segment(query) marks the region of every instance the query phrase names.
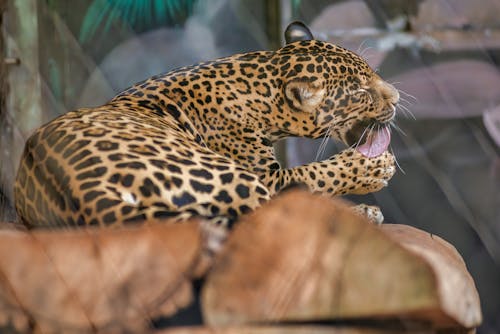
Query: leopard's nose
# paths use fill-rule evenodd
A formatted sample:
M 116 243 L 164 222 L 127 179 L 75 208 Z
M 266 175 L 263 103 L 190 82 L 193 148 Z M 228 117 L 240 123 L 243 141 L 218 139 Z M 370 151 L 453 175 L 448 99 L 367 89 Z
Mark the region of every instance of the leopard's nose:
M 376 90 L 377 90 L 382 97 L 382 98 L 388 102 L 393 105 L 396 105 L 399 101 L 400 97 L 399 92 L 394 86 L 386 82 L 381 79 L 378 79 L 375 83 Z

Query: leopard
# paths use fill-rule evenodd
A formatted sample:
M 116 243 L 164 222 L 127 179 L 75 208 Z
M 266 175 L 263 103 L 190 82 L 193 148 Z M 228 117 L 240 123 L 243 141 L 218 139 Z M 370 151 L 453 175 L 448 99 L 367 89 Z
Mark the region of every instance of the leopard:
M 179 222 L 198 217 L 229 224 L 266 203 L 282 190 L 295 184 L 302 184 L 312 192 L 327 196 L 371 193 L 384 189 L 395 172 L 395 158 L 387 148 L 387 139 L 399 99 L 398 89 L 384 80 L 356 53 L 331 43 L 315 39 L 305 24 L 293 21 L 286 29 L 284 46 L 276 50 L 241 53 L 176 69 L 144 80 L 123 91 L 102 106 L 73 110 L 59 116 L 35 130 L 25 143 L 14 185 L 15 205 L 19 219 L 28 229 L 52 227 L 115 227 L 135 224 L 153 219 L 167 219 Z M 289 168 L 282 167 L 277 158 L 273 144 L 287 137 L 330 138 L 344 143 L 346 148 L 327 159 Z M 379 223 L 383 217 L 378 207 L 361 204 L 354 208 L 355 212 L 366 215 Z

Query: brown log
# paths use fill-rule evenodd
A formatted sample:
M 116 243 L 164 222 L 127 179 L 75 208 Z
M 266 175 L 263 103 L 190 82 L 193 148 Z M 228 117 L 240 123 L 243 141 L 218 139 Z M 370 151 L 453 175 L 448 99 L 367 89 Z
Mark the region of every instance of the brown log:
M 148 320 L 157 315 L 170 315 L 191 302 L 192 296 L 191 285 L 192 273 L 199 259 L 202 242 L 199 224 L 195 221 L 184 224 L 153 225 L 120 230 L 37 231 L 28 233 L 12 230 L 0 230 L 0 322 L 4 327 L 8 322 L 19 330 L 30 326 L 44 333 L 56 331 L 60 332 L 121 329 L 126 328 L 141 328 Z
M 289 192 L 249 216 L 235 228 L 209 276 L 202 292 L 202 306 L 205 321 L 211 326 L 221 326 L 276 322 L 293 322 L 344 319 L 409 319 L 427 323 L 430 328 L 477 327 L 481 321 L 479 299 L 473 282 L 456 252 L 440 239 L 424 237 L 425 233 L 405 226 L 386 226 L 380 228 L 353 214 L 344 203 L 323 197 L 314 196 L 304 192 Z M 414 246 L 420 241 L 410 242 L 415 237 L 422 241 L 422 246 Z
M 277 325 L 271 326 L 242 326 L 217 328 L 211 327 L 181 327 L 165 330 L 160 332 L 156 332 L 156 334 L 399 334 L 403 333 L 420 334 L 433 334 L 437 332 L 431 330 L 417 329 L 409 329 L 404 331 L 397 329 L 372 329 L 364 327 L 336 326 L 303 325 L 289 326 L 281 326 Z M 460 333 L 452 333 L 456 334 Z
M 438 236 L 429 233 L 407 225 L 391 224 L 385 224 L 381 226 L 381 230 L 394 241 L 414 254 L 423 258 L 426 262 L 430 264 L 437 278 L 437 291 L 440 297 L 440 305 L 442 313 L 453 319 L 465 328 L 472 328 L 477 326 L 482 320 L 482 316 L 479 302 L 479 296 L 472 277 L 468 272 L 464 261 L 454 246 Z
M 464 333 L 481 322 L 479 300 L 473 282 L 460 256 L 452 246 L 440 238 L 407 226 L 385 225 L 379 228 L 356 216 L 341 202 L 300 192 L 289 192 L 249 216 L 237 226 L 207 280 L 202 299 L 204 317 L 210 326 L 234 325 L 226 328 L 205 327 L 172 329 L 167 333 L 256 333 L 260 334 L 297 333 L 388 333 L 395 332 L 426 333 Z M 32 327 L 44 333 L 97 330 L 145 329 L 145 321 L 159 315 L 168 316 L 191 302 L 191 279 L 202 272 L 203 250 L 206 241 L 197 222 L 175 225 L 152 225 L 116 231 L 106 230 L 53 231 L 25 232 L 11 228 L 0 231 L 0 324 L 10 323 L 18 329 Z M 309 326 L 297 324 L 293 326 L 252 327 L 251 323 L 330 320 L 349 319 L 351 326 Z M 223 238 L 217 231 L 209 231 L 216 242 Z M 367 322 L 379 321 L 371 331 L 366 328 Z M 365 327 L 356 327 L 356 319 L 363 319 Z M 392 318 L 401 326 L 395 329 Z

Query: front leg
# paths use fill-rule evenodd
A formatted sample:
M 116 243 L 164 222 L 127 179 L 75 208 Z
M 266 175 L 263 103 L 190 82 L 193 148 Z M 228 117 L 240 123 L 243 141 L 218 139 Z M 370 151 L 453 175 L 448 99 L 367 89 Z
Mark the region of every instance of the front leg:
M 388 181 L 393 175 L 395 171 L 394 158 L 389 152 L 385 152 L 381 155 L 375 158 L 367 158 L 357 151 L 353 149 L 347 149 L 326 160 L 318 162 L 314 162 L 301 166 L 289 169 L 273 170 L 260 174 L 260 179 L 267 187 L 272 194 L 276 193 L 281 189 L 287 186 L 296 183 L 306 184 L 311 191 L 321 193 L 334 195 L 353 194 L 365 194 L 378 191 L 387 185 Z
M 370 205 L 363 204 L 359 204 L 352 207 L 353 212 L 368 219 L 371 222 L 378 225 L 382 224 L 384 220 L 384 217 L 379 207 Z

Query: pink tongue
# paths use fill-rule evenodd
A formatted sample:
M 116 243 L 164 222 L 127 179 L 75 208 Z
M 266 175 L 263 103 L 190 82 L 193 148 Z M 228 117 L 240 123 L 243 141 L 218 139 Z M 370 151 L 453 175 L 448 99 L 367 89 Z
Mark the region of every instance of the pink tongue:
M 357 147 L 358 151 L 368 158 L 372 158 L 376 157 L 380 155 L 388 149 L 390 142 L 391 138 L 389 128 L 385 127 L 374 133 L 368 138 L 364 144 Z

